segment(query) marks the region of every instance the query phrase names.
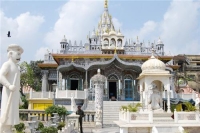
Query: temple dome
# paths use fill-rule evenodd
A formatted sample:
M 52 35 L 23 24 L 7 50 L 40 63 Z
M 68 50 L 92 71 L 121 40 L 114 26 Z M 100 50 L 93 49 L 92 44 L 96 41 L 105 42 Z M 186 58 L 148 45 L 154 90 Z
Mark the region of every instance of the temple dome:
M 64 37 L 61 41 L 60 43 L 67 43 L 67 39 L 65 38 L 65 34 Z
M 157 44 L 163 44 L 162 40 L 159 38 L 157 42 Z
M 165 71 L 166 66 L 163 62 L 156 58 L 152 55 L 151 58 L 150 58 L 146 61 L 144 62 L 141 68 L 142 69 L 142 73 L 143 72 L 149 71 L 147 72 L 156 71 Z

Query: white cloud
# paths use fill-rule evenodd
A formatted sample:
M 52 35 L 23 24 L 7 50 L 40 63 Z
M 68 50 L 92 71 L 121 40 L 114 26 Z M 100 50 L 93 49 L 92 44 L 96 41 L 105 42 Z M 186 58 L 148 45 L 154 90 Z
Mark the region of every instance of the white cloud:
M 3 11 L 0 10 L 1 25 L 0 28 L 1 35 L 0 36 L 1 40 L 0 42 L 1 50 L 1 54 L 0 65 L 8 59 L 6 57 L 5 59 L 6 51 L 8 45 L 13 43 L 18 44 L 24 49 L 24 54 L 22 54 L 22 61 L 23 60 L 27 60 L 29 61 L 31 56 L 33 56 L 34 52 L 33 48 L 37 45 L 33 43 L 35 41 L 37 37 L 37 33 L 39 29 L 39 28 L 44 21 L 44 18 L 41 16 L 36 16 L 32 15 L 28 12 L 20 14 L 20 15 L 15 18 L 10 18 L 5 15 Z M 11 32 L 11 36 L 9 39 L 7 36 L 7 32 L 9 31 Z M 23 55 L 25 55 L 27 56 L 23 56 Z
M 123 24 L 116 18 L 112 18 L 112 21 L 115 27 L 115 29 L 117 32 L 120 28 L 121 30 L 121 28 Z
M 163 20 L 159 22 L 152 21 L 150 20 L 145 23 L 144 23 L 143 27 L 138 30 L 126 30 L 124 33 L 125 36 L 129 38 L 139 36 L 139 39 L 144 39 L 146 43 L 150 40 L 152 42 L 160 37 L 162 37 L 161 38 L 165 45 L 165 52 L 168 54 L 170 50 L 170 53 L 174 55 L 181 54 L 197 54 L 199 53 L 200 45 L 200 37 L 199 39 L 200 27 L 199 23 L 200 21 L 200 2 L 198 1 L 194 1 L 190 0 L 186 1 L 181 1 L 173 0 L 170 5 L 163 17 Z
M 59 44 L 65 34 L 67 40 L 72 40 L 72 44 L 76 40 L 78 44 L 82 39 L 83 43 L 85 41 L 88 34 L 89 34 L 89 30 L 91 31 L 97 26 L 100 15 L 102 11 L 103 5 L 103 1 L 87 1 L 89 0 L 75 1 L 71 0 L 66 3 L 66 4 L 62 6 L 59 12 L 59 18 L 55 24 L 53 30 L 47 33 L 45 39 L 47 46 L 48 47 L 52 49 L 59 49 L 60 45 Z
M 41 48 L 37 50 L 35 55 L 35 59 L 40 60 L 44 60 L 44 54 L 47 53 L 48 47 L 41 47 Z
M 175 1 L 171 2 L 171 4 L 167 12 L 165 13 L 163 21 L 161 24 L 161 36 L 163 39 L 165 43 L 166 51 L 171 51 L 176 54 L 184 54 L 182 53 L 189 54 L 193 54 L 198 53 L 199 48 L 200 50 L 200 45 L 197 45 L 197 43 L 200 43 L 199 36 L 196 31 L 199 29 L 200 13 L 199 11 L 200 7 L 197 3 L 191 0 L 189 1 Z

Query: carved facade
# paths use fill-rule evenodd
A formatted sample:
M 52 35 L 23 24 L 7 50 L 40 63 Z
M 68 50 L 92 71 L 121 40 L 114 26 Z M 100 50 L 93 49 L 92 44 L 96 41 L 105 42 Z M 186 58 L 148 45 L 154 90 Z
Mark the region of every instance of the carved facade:
M 164 46 L 163 42 L 159 39 L 156 44 L 155 42 L 151 43 L 140 42 L 138 36 L 135 42 L 131 39 L 127 40 L 124 39 L 124 35 L 121 33 L 120 29 L 115 29 L 114 25 L 112 21 L 112 17 L 108 11 L 107 1 L 105 1 L 104 10 L 101 16 L 96 31 L 95 28 L 91 35 L 88 35 L 87 41 L 84 45 L 81 40 L 80 43 L 68 41 L 65 36 L 60 43 L 60 48 L 59 53 L 53 53 L 47 52 L 45 55 L 45 60 L 43 64 L 39 64 L 40 67 L 45 70 L 48 69 L 49 73 L 48 79 L 49 87 L 50 89 L 52 82 L 56 82 L 59 89 L 65 90 L 67 89 L 72 90 L 76 90 L 90 89 L 93 93 L 94 88 L 91 82 L 90 78 L 96 74 L 97 69 L 101 69 L 101 74 L 105 76 L 107 79 L 104 92 L 104 100 L 109 100 L 112 96 L 117 100 L 139 100 L 140 94 L 139 96 L 138 83 L 137 78 L 141 72 L 141 64 L 145 61 L 150 57 L 151 53 L 151 49 L 154 48 L 157 56 L 159 56 L 164 63 L 170 61 L 173 57 L 164 55 Z

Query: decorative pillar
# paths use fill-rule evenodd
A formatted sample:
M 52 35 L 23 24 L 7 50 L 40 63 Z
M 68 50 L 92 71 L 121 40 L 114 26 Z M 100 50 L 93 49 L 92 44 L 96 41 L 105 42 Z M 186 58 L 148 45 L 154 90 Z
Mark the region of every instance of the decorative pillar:
M 170 106 L 170 88 L 168 83 L 167 85 L 167 113 L 171 113 Z
M 48 82 L 47 78 L 48 76 L 47 75 L 49 71 L 47 70 L 42 70 L 42 75 L 43 73 L 42 80 L 42 92 L 46 92 L 47 90 L 47 86 Z
M 62 88 L 62 73 L 59 72 L 58 81 L 59 79 L 58 89 L 61 90 Z
M 96 121 L 96 127 L 98 128 L 102 128 L 102 117 L 103 119 L 102 115 L 103 99 L 103 92 L 106 80 L 106 77 L 100 74 L 100 70 L 99 68 L 97 72 L 99 72 L 91 78 L 91 81 L 92 83 L 95 87 L 95 107 L 96 115 L 95 113 Z
M 87 83 L 88 79 L 88 71 L 86 69 L 85 76 L 84 89 L 88 89 L 88 81 Z

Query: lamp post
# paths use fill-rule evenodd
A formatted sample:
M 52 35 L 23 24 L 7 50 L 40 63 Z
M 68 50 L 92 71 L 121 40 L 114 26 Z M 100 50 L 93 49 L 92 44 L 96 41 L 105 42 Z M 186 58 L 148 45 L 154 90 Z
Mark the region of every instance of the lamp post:
M 53 90 L 53 105 L 55 105 L 55 95 L 57 84 L 55 83 L 52 84 Z

